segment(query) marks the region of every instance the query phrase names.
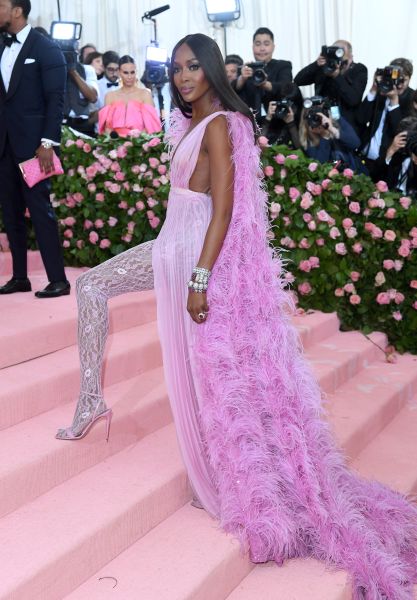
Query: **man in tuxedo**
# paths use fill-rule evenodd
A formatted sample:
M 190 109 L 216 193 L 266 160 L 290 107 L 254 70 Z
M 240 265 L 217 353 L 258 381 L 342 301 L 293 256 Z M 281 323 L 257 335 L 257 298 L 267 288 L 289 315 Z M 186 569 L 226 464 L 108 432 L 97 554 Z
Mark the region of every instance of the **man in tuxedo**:
M 272 58 L 275 48 L 273 31 L 265 27 L 261 27 L 256 30 L 253 36 L 253 50 L 254 60 L 264 64 L 263 71 L 265 75 L 260 78 L 254 76 L 258 70 L 251 67 L 251 63 L 247 63 L 242 66 L 240 76 L 232 84 L 237 93 L 247 105 L 255 111 L 257 119 L 260 119 L 262 105 L 266 113 L 268 112 L 269 102 L 278 99 L 278 89 L 280 84 L 292 82 L 292 66 L 291 62 L 283 60 L 277 60 Z
M 50 202 L 50 182 L 48 178 L 29 188 L 25 183 L 19 168 L 19 163 L 37 156 L 41 170 L 47 173 L 53 170 L 53 146 L 59 147 L 66 77 L 66 64 L 61 50 L 50 40 L 31 28 L 27 21 L 31 7 L 30 0 L 0 0 L 0 122 L 0 201 L 5 229 L 8 236 L 13 262 L 13 278 L 0 288 L 0 294 L 31 291 L 31 284 L 27 276 L 27 243 L 25 217 L 25 209 L 29 209 L 38 244 L 49 282 L 46 288 L 34 294 L 41 299 L 70 294 L 70 285 L 66 278 L 56 218 Z
M 105 97 L 108 92 L 116 90 L 120 88 L 119 79 L 119 55 L 113 51 L 108 51 L 103 54 L 104 75 L 98 82 L 98 88 L 99 92 L 98 95 L 97 108 L 100 109 L 105 105 Z

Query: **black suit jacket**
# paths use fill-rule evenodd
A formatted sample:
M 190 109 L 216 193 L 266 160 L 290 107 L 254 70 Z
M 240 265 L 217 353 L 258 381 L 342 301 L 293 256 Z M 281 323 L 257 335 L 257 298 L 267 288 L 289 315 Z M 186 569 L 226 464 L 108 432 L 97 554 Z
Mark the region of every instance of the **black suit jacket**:
M 278 98 L 279 94 L 279 86 L 283 83 L 292 82 L 292 65 L 290 61 L 271 59 L 267 64 L 265 70 L 267 74 L 268 78 L 272 85 L 272 92 L 267 92 L 254 85 L 251 79 L 248 79 L 242 89 L 237 92 L 244 102 L 253 109 L 256 110 L 260 108 L 257 104 L 262 103 L 266 112 L 268 110 L 269 102 Z M 233 87 L 236 89 L 234 81 Z
M 357 123 L 361 128 L 360 135 L 362 144 L 361 148 L 364 153 L 367 152 L 371 140 L 379 126 L 386 102 L 386 97 L 377 93 L 375 100 L 371 102 L 366 98 L 362 102 L 356 114 Z M 386 152 L 394 137 L 398 132 L 398 127 L 401 120 L 410 115 L 411 105 L 411 98 L 414 92 L 413 88 L 407 88 L 399 97 L 399 106 L 393 110 L 387 113 L 384 125 L 379 155 L 379 158 L 384 161 Z
M 14 153 L 20 159 L 28 159 L 34 156 L 35 150 L 39 147 L 42 137 L 59 142 L 61 137 L 61 128 L 66 80 L 66 62 L 62 52 L 55 43 L 33 29 L 31 29 L 15 63 L 7 93 L 0 72 L 0 157 L 3 153 L 7 137 Z M 4 50 L 4 46 L 0 46 L 0 61 Z
M 345 73 L 341 74 L 334 78 L 325 75 L 323 69 L 314 62 L 301 70 L 293 80 L 299 86 L 314 84 L 316 94 L 328 97 L 330 100 L 334 100 L 340 108 L 341 115 L 356 128 L 355 115 L 356 111 L 360 105 L 367 83 L 367 69 L 362 63 L 352 63 Z

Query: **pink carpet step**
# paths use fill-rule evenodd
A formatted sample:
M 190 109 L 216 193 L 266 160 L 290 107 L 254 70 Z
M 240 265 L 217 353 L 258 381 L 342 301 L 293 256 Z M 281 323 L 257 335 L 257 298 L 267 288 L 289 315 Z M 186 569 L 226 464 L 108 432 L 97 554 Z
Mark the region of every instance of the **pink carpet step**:
M 28 363 L 24 363 L 6 368 L 1 371 L 2 383 L 0 391 L 0 429 L 4 429 L 49 410 L 66 402 L 74 402 L 78 395 L 79 387 L 79 365 L 77 348 L 72 346 L 48 355 L 34 359 Z M 119 332 L 115 335 L 109 336 L 104 367 L 104 385 L 107 386 L 132 377 L 148 370 L 160 366 L 162 362 L 161 353 L 155 321 Z
M 4 237 L 0 240 L 4 251 L 0 251 L 0 283 L 1 285 L 6 281 L 10 279 L 12 275 L 12 261 L 11 254 L 8 250 L 8 240 L 4 241 Z M 39 251 L 28 251 L 28 272 L 30 278 L 34 271 L 44 271 L 42 260 Z M 45 275 L 44 279 L 45 285 L 48 283 Z
M 350 379 L 325 398 L 326 406 L 335 436 L 340 445 L 344 447 L 348 456 L 355 457 L 372 441 L 411 400 L 417 392 L 417 357 L 406 354 L 398 357 L 398 362 L 394 364 L 387 363 L 382 354 L 375 361 L 365 366 L 356 377 Z
M 315 560 L 288 560 L 280 569 L 272 563 L 256 566 L 227 596 L 227 589 L 241 574 L 249 571 L 248 559 L 239 554 L 236 542 L 217 529 L 217 525 L 206 514 L 187 506 L 177 512 L 96 573 L 70 595 L 65 600 L 109 600 L 113 598 L 123 600 L 219 600 L 273 600 L 282 598 L 286 600 L 347 600 L 352 597 L 346 573 L 342 571 L 331 571 Z M 380 481 L 399 484 L 403 492 L 415 490 L 417 476 L 414 457 L 417 453 L 417 411 L 404 411 L 377 437 L 355 462 L 355 466 L 374 477 L 377 472 Z M 383 463 L 390 456 L 390 465 L 401 465 L 401 477 L 392 478 L 392 469 L 383 468 L 377 458 L 381 448 L 385 448 Z M 119 582 L 115 588 L 113 577 Z
M 169 425 L 53 489 L 0 520 L 0 562 L 2 570 L 1 600 L 59 600 L 99 569 L 180 508 L 191 496 L 185 471 L 176 444 L 174 425 Z
M 72 286 L 71 295 L 62 297 L 49 299 L 37 299 L 33 293 L 19 293 L 11 295 L 0 296 L 0 345 L 8 350 L 0 354 L 0 368 L 6 367 L 38 357 L 75 344 L 77 340 L 77 307 L 75 289 L 76 278 L 84 271 L 79 269 L 67 269 L 67 274 Z M 110 300 L 109 304 L 110 324 L 110 331 L 115 332 L 145 323 L 156 319 L 156 305 L 153 291 L 152 292 L 131 293 Z M 43 288 L 39 283 L 35 289 Z
M 223 600 L 252 568 L 248 559 L 240 554 L 238 541 L 218 530 L 218 523 L 206 513 L 187 504 L 100 570 L 64 600 Z M 114 586 L 114 577 L 118 584 Z M 257 596 L 257 600 L 261 600 L 262 596 Z
M 106 399 L 109 406 L 113 407 L 114 413 L 111 427 L 109 444 L 105 442 L 105 423 L 104 418 L 96 424 L 85 438 L 75 441 L 66 441 L 56 440 L 54 436 L 59 427 L 70 425 L 75 405 L 68 403 L 5 430 L 0 434 L 0 516 L 9 513 L 88 468 L 117 453 L 172 421 L 172 417 L 163 378 L 162 367 L 144 373 L 106 388 Z

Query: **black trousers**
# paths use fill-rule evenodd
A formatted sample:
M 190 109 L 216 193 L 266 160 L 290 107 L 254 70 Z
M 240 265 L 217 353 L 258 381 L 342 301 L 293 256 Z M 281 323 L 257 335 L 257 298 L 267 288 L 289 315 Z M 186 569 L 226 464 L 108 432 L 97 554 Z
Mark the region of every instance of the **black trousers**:
M 7 234 L 12 255 L 13 267 L 13 276 L 17 278 L 27 278 L 27 236 L 25 216 L 26 207 L 29 209 L 38 245 L 49 281 L 54 282 L 66 280 L 62 250 L 56 217 L 50 201 L 50 183 L 49 179 L 40 182 L 32 188 L 28 187 L 24 181 L 18 165 L 23 160 L 15 156 L 8 140 L 7 139 L 3 154 L 0 158 L 0 202 L 5 230 Z

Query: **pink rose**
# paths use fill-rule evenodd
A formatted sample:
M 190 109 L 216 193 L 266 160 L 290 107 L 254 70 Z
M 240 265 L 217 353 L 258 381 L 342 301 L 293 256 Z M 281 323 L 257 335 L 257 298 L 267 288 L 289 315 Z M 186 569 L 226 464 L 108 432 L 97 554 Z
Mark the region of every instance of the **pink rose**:
M 407 246 L 403 244 L 402 243 L 399 249 L 398 247 L 398 253 L 401 257 L 406 258 L 410 255 L 410 248 Z
M 258 142 L 261 147 L 265 147 L 269 145 L 269 143 L 268 138 L 264 136 L 260 136 L 258 139 Z
M 285 179 L 287 176 L 287 170 L 284 168 L 283 167 L 280 171 L 280 177 L 281 179 Z
M 100 242 L 99 246 L 101 249 L 105 249 L 110 247 L 111 245 L 111 243 L 109 239 L 102 239 Z
M 111 215 L 107 221 L 107 222 L 110 227 L 114 227 L 117 224 L 118 220 L 118 219 L 112 216 Z
M 64 248 L 69 248 L 70 246 L 70 242 L 68 240 L 64 240 L 62 245 L 63 245 Z
M 394 260 L 394 267 L 396 272 L 398 272 L 402 270 L 403 265 L 403 261 L 399 260 Z
M 411 199 L 407 197 L 401 197 L 399 201 L 402 207 L 406 210 L 410 207 L 411 203 Z
M 343 297 L 345 292 L 343 288 L 336 288 L 334 293 L 336 297 Z
M 155 178 L 154 178 L 152 182 L 153 187 L 155 188 L 159 188 L 160 186 L 161 185 L 159 180 Z
M 289 154 L 287 158 L 291 160 L 298 160 L 298 156 L 294 154 Z
M 361 300 L 361 298 L 360 296 L 356 294 L 352 294 L 349 300 L 352 305 L 356 305 L 360 304 Z
M 374 225 L 373 231 L 372 229 L 371 236 L 375 239 L 382 238 L 383 234 L 382 230 L 379 227 L 375 226 Z
M 86 173 L 88 178 L 91 179 L 95 177 L 97 173 L 97 168 L 93 165 L 91 165 L 86 168 Z
M 307 239 L 308 238 L 302 238 L 302 239 L 299 244 L 299 248 L 308 249 L 310 248 L 310 244 Z
M 118 181 L 123 181 L 125 178 L 125 174 L 121 171 L 117 171 L 115 175 L 115 179 Z
M 398 321 L 402 320 L 403 317 L 402 316 L 401 312 L 397 311 L 394 311 L 392 315 L 395 320 Z
M 104 223 L 101 219 L 97 219 L 94 224 L 97 229 L 103 228 L 104 224 Z
M 416 311 L 417 309 L 417 301 L 415 301 L 412 305 L 412 306 Z
M 357 202 L 350 202 L 349 205 L 349 210 L 354 213 L 358 215 L 361 211 L 360 204 Z
M 290 198 L 293 202 L 299 198 L 301 194 L 299 190 L 298 189 L 294 187 L 290 187 L 289 190 L 289 196 Z
M 313 172 L 317 170 L 318 164 L 317 162 L 313 162 L 308 165 L 308 170 L 311 172 Z
M 94 193 L 96 190 L 96 184 L 92 183 L 89 183 L 87 186 L 87 188 L 90 193 Z
M 391 219 L 395 218 L 396 214 L 396 209 L 394 208 L 388 208 L 385 214 L 385 217 L 389 219 Z
M 159 165 L 158 168 L 158 172 L 161 176 L 162 175 L 166 174 L 167 170 L 167 167 L 164 165 Z
M 404 301 L 405 297 L 401 292 L 396 292 L 394 300 L 397 305 L 402 303 Z
M 357 234 L 357 230 L 355 227 L 351 227 L 345 231 L 346 235 L 349 239 L 353 239 Z
M 304 212 L 303 217 L 304 222 L 309 223 L 313 218 L 311 214 L 309 213 L 305 213 Z
M 357 282 L 360 278 L 360 273 L 356 271 L 352 271 L 350 274 L 350 278 L 351 278 L 353 282 Z
M 308 229 L 311 231 L 315 231 L 317 227 L 316 223 L 314 222 L 316 221 L 310 221 L 308 224 Z
M 99 238 L 98 234 L 94 231 L 91 231 L 89 234 L 89 240 L 91 244 L 96 244 L 99 239 Z
M 83 146 L 83 151 L 86 153 L 90 153 L 92 148 L 91 148 L 90 144 L 86 143 L 84 143 Z
M 355 242 L 357 243 L 353 244 L 352 249 L 355 253 L 360 254 L 362 252 L 363 248 L 363 247 L 359 242 Z
M 347 254 L 347 250 L 345 244 L 343 243 L 339 243 L 335 245 L 335 250 L 337 254 L 341 255 L 345 255 Z
M 329 214 L 323 209 L 322 208 L 319 212 L 318 210 L 317 217 L 318 219 L 323 222 L 328 222 L 330 218 Z
M 381 305 L 387 305 L 390 303 L 390 299 L 388 294 L 385 292 L 381 292 L 377 295 L 376 300 L 376 302 Z
M 91 221 L 87 219 L 84 222 L 84 229 L 90 229 L 93 225 L 92 221 Z
M 99 202 L 104 202 L 104 200 L 105 198 L 103 193 L 97 193 L 95 197 L 96 201 Z
M 83 240 L 77 240 L 76 243 L 76 245 L 78 249 L 82 249 L 83 248 L 85 244 Z
M 149 220 L 149 222 L 152 228 L 157 228 L 160 222 L 160 219 L 156 216 Z
M 386 182 L 381 180 L 376 183 L 376 189 L 380 192 L 387 192 L 388 190 L 388 186 Z
M 417 289 L 417 280 L 412 280 L 410 283 L 410 287 L 414 289 Z
M 321 267 L 320 266 L 320 262 L 319 258 L 315 256 L 311 256 L 309 259 L 310 265 L 312 269 Z
M 331 238 L 332 239 L 336 239 L 338 236 L 339 238 L 341 234 L 338 228 L 336 227 L 332 227 L 330 230 L 329 234 Z
M 125 241 L 126 243 L 130 243 L 132 239 L 132 235 L 128 233 L 126 234 L 121 237 L 122 241 Z
M 156 206 L 159 202 L 152 198 L 150 198 L 147 200 L 147 204 L 149 208 L 152 208 Z M 278 206 L 280 206 L 279 204 Z
M 394 268 L 394 261 L 390 259 L 387 259 L 383 261 L 383 268 L 386 270 L 390 270 Z
M 351 294 L 356 292 L 355 285 L 354 287 L 353 283 L 348 283 L 344 285 L 344 289 L 347 293 Z
M 66 147 L 69 147 L 75 144 L 74 140 L 68 139 L 65 144 Z
M 70 229 L 66 229 L 64 232 L 64 237 L 68 238 L 72 238 L 73 236 L 73 231 Z
M 331 178 L 336 176 L 339 175 L 339 171 L 335 168 L 333 168 L 329 170 L 328 176 Z
M 280 185 L 276 185 L 274 188 L 274 191 L 276 195 L 280 195 L 286 192 L 284 186 Z
M 144 202 L 142 201 L 138 201 L 137 203 L 136 201 L 136 206 L 137 210 L 144 210 L 145 206 Z
M 342 222 L 342 224 L 343 228 L 347 229 L 353 226 L 353 222 L 352 219 L 348 218 L 344 218 Z
M 414 238 L 417 237 L 417 227 L 413 227 L 410 231 L 409 233 L 410 237 Z
M 120 185 L 116 183 L 112 183 L 108 188 L 110 192 L 116 194 L 114 193 L 119 193 L 121 189 Z
M 384 239 L 391 242 L 395 240 L 396 239 L 396 235 L 394 231 L 390 230 L 386 230 L 384 233 Z
M 110 168 L 112 170 L 110 171 L 117 172 L 121 170 L 121 168 L 120 164 L 116 161 L 114 161 L 114 163 L 113 161 Z
M 324 179 L 321 184 L 322 188 L 324 189 L 328 189 L 329 185 L 331 184 L 331 180 L 329 179 Z
M 127 210 L 129 208 L 127 202 L 125 201 L 120 201 L 118 205 L 118 207 L 124 210 Z
M 78 148 L 82 148 L 84 145 L 84 141 L 81 139 L 77 139 L 77 141 L 75 143 Z
M 161 141 L 158 137 L 153 137 L 148 143 L 149 147 L 155 147 L 159 145 Z
M 283 154 L 279 154 L 275 156 L 274 159 L 277 164 L 283 165 L 285 162 L 285 156 Z
M 70 216 L 64 219 L 64 224 L 70 227 L 71 227 L 76 223 L 76 219 L 74 217 Z
M 352 194 L 352 189 L 350 185 L 346 185 L 342 187 L 342 195 L 345 197 L 350 197 Z
M 312 289 L 311 285 L 307 282 L 304 282 L 298 285 L 298 291 L 299 291 L 301 295 L 308 295 L 312 290 Z
M 148 219 L 154 218 L 155 216 L 154 212 L 152 210 L 148 210 L 146 214 L 147 214 Z
M 134 221 L 130 221 L 129 223 L 128 221 L 127 227 L 128 233 L 132 234 L 134 232 L 135 226 L 136 225 Z
M 325 244 L 325 240 L 323 238 L 320 238 L 316 239 L 316 245 L 320 247 L 324 246 Z
M 377 208 L 378 206 L 378 200 L 374 198 L 370 198 L 368 201 L 368 204 L 369 208 Z
M 351 179 L 353 177 L 354 173 L 350 168 L 346 168 L 345 170 L 344 168 L 343 174 L 345 177 Z
M 132 173 L 134 174 L 138 174 L 142 171 L 141 170 L 139 165 L 133 165 L 131 168 Z
M 308 210 L 314 203 L 314 202 L 310 193 L 308 192 L 307 192 L 302 195 L 302 199 L 300 203 L 301 208 L 304 210 Z
M 309 260 L 304 260 L 299 263 L 299 269 L 304 272 L 310 272 L 311 268 L 311 266 Z
M 154 169 L 157 168 L 160 163 L 160 162 L 157 158 L 153 157 L 149 158 L 149 163 L 150 167 Z
M 83 201 L 84 197 L 80 192 L 77 192 L 73 194 L 73 198 L 77 203 L 81 203 Z
M 120 145 L 117 149 L 117 157 L 120 158 L 125 158 L 127 155 L 127 148 L 124 146 L 126 145 Z M 104 241 L 103 239 L 102 241 Z

